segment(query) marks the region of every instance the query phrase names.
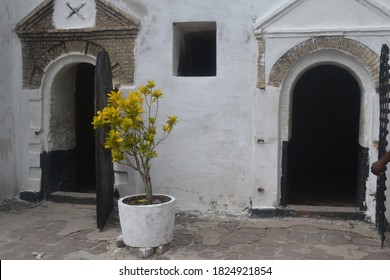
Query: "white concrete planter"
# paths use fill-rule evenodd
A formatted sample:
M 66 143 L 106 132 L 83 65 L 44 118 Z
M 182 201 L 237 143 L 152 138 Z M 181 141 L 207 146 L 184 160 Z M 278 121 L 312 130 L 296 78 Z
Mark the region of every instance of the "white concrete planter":
M 121 198 L 118 202 L 119 215 L 123 238 L 124 243 L 128 246 L 132 247 L 151 248 L 162 246 L 171 242 L 173 238 L 173 234 L 175 218 L 175 198 L 168 195 L 162 195 L 170 198 L 170 201 L 161 204 L 145 205 L 130 205 L 123 203 L 123 200 L 130 197 L 139 196 L 138 194 Z M 159 196 L 162 194 L 154 194 Z

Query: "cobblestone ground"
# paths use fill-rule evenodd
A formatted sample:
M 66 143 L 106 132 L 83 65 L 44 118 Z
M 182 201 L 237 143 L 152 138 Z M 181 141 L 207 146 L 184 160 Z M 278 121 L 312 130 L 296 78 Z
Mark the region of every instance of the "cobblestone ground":
M 375 259 L 390 260 L 390 236 L 387 232 L 384 248 L 381 248 L 379 238 L 374 225 L 362 221 L 304 218 L 252 218 L 245 215 L 236 216 L 196 214 L 179 212 L 176 217 L 176 226 L 171 248 L 162 255 L 152 255 L 147 259 L 217 259 L 221 260 L 230 259 L 304 260 Z M 75 260 L 84 259 L 137 259 L 121 241 L 121 235 L 117 210 L 113 212 L 104 230 L 100 232 L 96 227 L 95 206 L 89 205 L 45 202 L 34 204 L 13 200 L 0 205 L 0 259 L 71 259 Z

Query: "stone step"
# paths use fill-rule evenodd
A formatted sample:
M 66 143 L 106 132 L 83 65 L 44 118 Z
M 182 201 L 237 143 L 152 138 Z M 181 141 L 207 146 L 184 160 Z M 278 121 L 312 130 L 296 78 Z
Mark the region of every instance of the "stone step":
M 64 203 L 79 204 L 96 205 L 96 193 L 90 193 L 72 192 L 68 192 L 56 191 L 58 192 L 54 192 L 50 195 L 49 200 L 58 203 Z
M 350 220 L 359 220 L 363 221 L 366 217 L 364 212 L 359 210 L 359 208 L 355 207 L 322 206 L 300 205 L 289 205 L 285 207 L 269 209 L 252 209 L 251 215 L 255 217 L 299 217 L 322 218 L 334 218 Z

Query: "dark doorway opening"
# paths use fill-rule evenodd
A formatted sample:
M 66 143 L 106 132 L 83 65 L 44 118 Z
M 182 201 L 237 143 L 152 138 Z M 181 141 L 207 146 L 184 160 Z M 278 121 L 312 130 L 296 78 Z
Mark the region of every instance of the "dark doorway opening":
M 83 192 L 93 192 L 97 189 L 95 188 L 96 180 L 95 153 L 95 132 L 91 124 L 94 114 L 94 78 L 95 66 L 87 63 L 80 63 L 77 70 L 75 90 L 75 115 L 76 124 L 75 129 L 76 137 L 75 160 L 75 170 L 76 180 L 78 187 L 78 191 Z
M 350 73 L 342 68 L 330 65 L 321 65 L 306 71 L 298 81 L 293 91 L 292 104 L 292 123 L 291 138 L 288 144 L 287 177 L 287 203 L 302 205 L 351 206 L 357 206 L 358 163 L 359 147 L 360 91 L 358 83 Z

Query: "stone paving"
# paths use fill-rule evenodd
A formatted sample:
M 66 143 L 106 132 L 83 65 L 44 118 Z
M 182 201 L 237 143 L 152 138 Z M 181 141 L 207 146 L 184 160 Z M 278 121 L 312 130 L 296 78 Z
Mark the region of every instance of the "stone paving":
M 233 216 L 225 215 L 186 213 L 179 212 L 176 217 L 176 226 L 173 241 L 169 250 L 163 254 L 150 256 L 148 259 L 172 260 L 211 259 L 225 260 L 229 259 L 246 260 L 266 259 L 271 260 L 338 260 L 373 259 L 390 260 L 390 235 L 388 232 L 383 250 L 375 227 L 370 223 L 360 221 L 293 217 L 289 218 L 254 218 L 247 215 Z M 63 203 L 44 202 L 34 204 L 16 201 L 0 205 L 0 259 L 20 260 L 25 259 L 54 259 L 58 260 L 69 259 L 75 260 L 86 259 L 94 260 L 105 259 L 137 259 L 122 242 L 117 210 L 113 212 L 104 231 L 96 230 L 95 206 Z

